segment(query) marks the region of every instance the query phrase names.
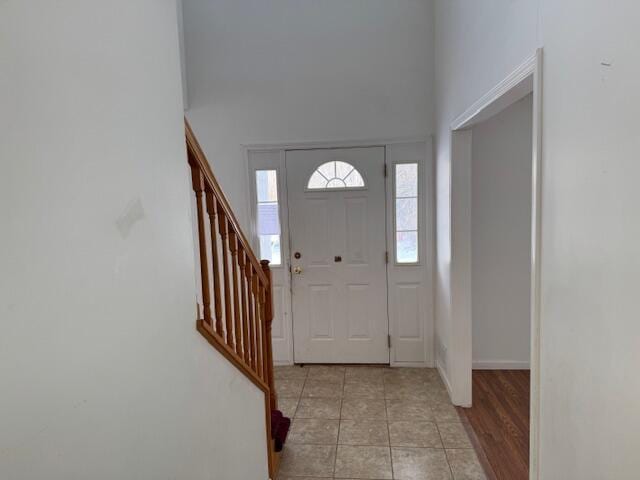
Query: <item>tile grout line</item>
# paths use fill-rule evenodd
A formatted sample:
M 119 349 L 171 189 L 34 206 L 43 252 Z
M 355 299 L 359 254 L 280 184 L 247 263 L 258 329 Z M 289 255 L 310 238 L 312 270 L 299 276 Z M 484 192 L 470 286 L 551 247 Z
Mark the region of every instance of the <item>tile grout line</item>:
M 376 418 L 356 418 L 344 419 L 343 412 L 346 390 L 346 374 L 347 368 L 343 369 L 342 376 L 341 395 L 339 399 L 339 407 L 337 437 L 334 444 L 336 453 L 333 468 L 333 478 L 336 478 L 337 458 L 338 448 L 342 445 L 357 447 L 386 447 L 386 445 L 366 444 L 340 444 L 341 427 L 344 420 L 349 420 L 355 422 L 363 422 L 380 421 Z M 393 382 L 389 383 L 387 377 L 383 374 L 382 379 L 383 403 L 388 442 L 388 449 L 390 457 L 391 476 L 395 479 L 393 455 L 393 447 L 390 435 L 390 425 L 388 401 L 401 400 L 401 398 L 393 399 L 387 399 L 387 395 L 393 392 L 395 388 L 403 385 L 398 385 Z M 441 447 L 445 454 L 445 458 L 452 479 L 454 479 L 453 471 L 447 450 L 474 450 L 469 447 L 454 447 L 449 449 L 445 448 L 439 423 L 435 416 L 434 407 L 429 399 L 426 405 L 431 414 L 428 422 L 434 425 L 440 441 Z M 296 407 L 293 416 L 296 417 L 297 412 L 300 407 L 300 403 L 303 398 L 303 392 L 306 386 L 313 381 L 310 368 L 304 376 Z M 405 386 L 413 389 L 422 385 L 430 387 L 423 377 L 406 379 Z M 407 448 L 440 450 L 440 448 L 417 446 L 408 446 L 399 448 Z M 373 399 L 378 397 L 365 395 L 353 395 L 352 398 Z M 323 443 L 310 443 L 302 442 L 298 445 L 327 445 Z M 314 419 L 326 421 L 330 419 L 313 416 L 308 419 Z M 309 397 L 309 399 L 327 398 L 329 397 Z M 446 422 L 440 422 L 444 424 L 459 422 Z M 402 417 L 396 421 L 402 421 Z
M 442 445 L 445 456 L 445 460 L 449 469 L 451 477 L 449 477 L 453 480 L 455 480 L 455 479 L 452 467 L 447 454 L 447 450 L 445 446 L 445 443 L 441 434 L 439 425 L 435 416 L 435 414 L 431 405 L 429 405 L 429 408 L 432 414 L 433 419 Z
M 338 424 L 338 434 L 336 440 L 334 460 L 333 471 L 332 476 L 335 480 L 336 467 L 337 463 L 338 451 L 338 445 L 340 433 L 341 424 L 342 420 L 342 405 L 344 398 L 344 384 L 346 377 L 346 367 L 343 375 L 342 394 L 340 400 L 340 410 Z
M 389 444 L 390 465 L 391 467 L 391 476 L 393 480 L 395 477 L 394 469 L 393 465 L 394 463 L 393 461 L 392 444 L 390 436 L 390 431 L 388 413 L 386 409 L 386 400 L 385 403 L 385 412 L 386 420 L 387 432 Z
M 389 444 L 389 449 L 391 473 L 391 478 L 394 479 L 395 477 L 393 455 L 391 437 L 390 438 L 389 416 L 387 406 L 386 396 L 387 392 L 387 385 L 384 379 L 384 374 L 383 376 L 383 398 L 385 409 L 385 416 L 386 420 L 387 432 Z
M 449 468 L 449 470 L 451 474 L 451 479 L 455 480 L 455 479 L 452 467 L 447 454 L 447 449 L 445 448 L 444 441 L 442 438 L 442 434 L 440 433 L 440 429 L 438 423 L 436 423 L 436 428 L 440 437 L 444 450 L 445 455 L 445 459 Z

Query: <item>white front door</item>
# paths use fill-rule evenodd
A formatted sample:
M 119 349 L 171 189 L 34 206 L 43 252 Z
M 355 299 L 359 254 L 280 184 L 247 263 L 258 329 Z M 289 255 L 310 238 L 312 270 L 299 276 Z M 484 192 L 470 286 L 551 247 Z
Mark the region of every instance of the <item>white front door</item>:
M 389 363 L 386 267 L 386 244 L 385 181 L 384 174 L 385 152 L 383 147 L 301 150 L 286 152 L 286 166 L 291 245 L 292 294 L 294 345 L 294 362 L 299 363 Z

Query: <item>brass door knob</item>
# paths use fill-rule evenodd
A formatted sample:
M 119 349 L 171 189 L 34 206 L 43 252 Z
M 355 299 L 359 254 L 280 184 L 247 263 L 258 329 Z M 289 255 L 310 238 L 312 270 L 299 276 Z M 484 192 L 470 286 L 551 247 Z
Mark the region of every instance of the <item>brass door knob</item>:
M 293 273 L 298 274 L 298 275 L 302 273 L 302 268 L 298 266 L 297 266 L 293 268 Z

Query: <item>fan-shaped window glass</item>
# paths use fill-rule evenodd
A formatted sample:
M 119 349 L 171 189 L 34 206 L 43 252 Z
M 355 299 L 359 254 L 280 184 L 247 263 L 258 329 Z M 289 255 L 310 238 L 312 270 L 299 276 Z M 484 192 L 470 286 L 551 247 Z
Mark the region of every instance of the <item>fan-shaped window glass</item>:
M 356 170 L 354 166 L 348 163 L 340 161 L 333 161 L 322 164 L 318 167 L 311 176 L 308 182 L 307 189 L 330 189 L 353 188 L 363 188 L 365 185 L 362 175 Z

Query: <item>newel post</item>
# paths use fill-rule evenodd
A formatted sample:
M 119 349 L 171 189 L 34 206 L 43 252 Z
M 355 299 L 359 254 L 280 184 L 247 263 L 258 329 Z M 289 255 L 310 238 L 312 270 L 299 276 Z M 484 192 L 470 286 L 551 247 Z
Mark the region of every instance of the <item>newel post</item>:
M 270 393 L 270 402 L 272 411 L 277 409 L 277 398 L 275 389 L 273 365 L 272 342 L 273 301 L 272 280 L 271 270 L 269 266 L 269 260 L 261 260 L 261 267 L 267 278 L 268 284 L 266 287 L 265 312 L 266 342 L 266 355 L 268 382 Z

